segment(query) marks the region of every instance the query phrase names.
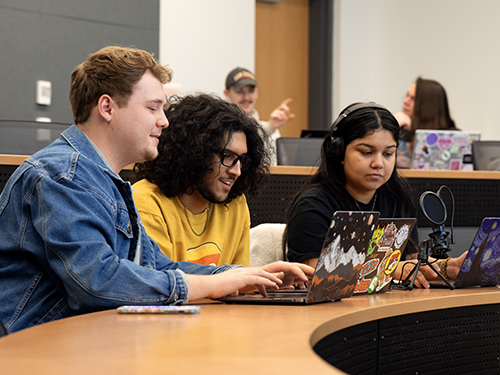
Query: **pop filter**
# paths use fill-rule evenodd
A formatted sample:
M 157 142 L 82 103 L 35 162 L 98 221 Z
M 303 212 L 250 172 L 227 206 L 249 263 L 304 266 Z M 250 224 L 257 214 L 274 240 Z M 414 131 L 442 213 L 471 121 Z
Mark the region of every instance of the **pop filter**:
M 439 195 L 431 191 L 427 191 L 422 194 L 419 201 L 420 207 L 423 214 L 426 219 L 431 225 L 433 231 L 443 231 L 444 228 L 443 225 L 446 221 L 447 215 L 446 207 L 443 201 Z
M 445 228 L 444 224 L 447 218 L 447 210 L 445 204 L 441 198 L 440 193 L 442 188 L 448 189 L 453 203 L 453 214 L 454 212 L 454 202 L 452 193 L 444 184 L 436 193 L 429 191 L 422 193 L 419 200 L 421 210 L 425 218 L 431 225 L 433 233 L 429 234 L 432 244 L 430 251 L 433 257 L 440 259 L 447 258 L 446 254 L 449 250 L 448 232 L 445 232 Z M 451 243 L 455 243 L 453 232 L 453 223 L 451 226 L 452 233 L 451 238 Z

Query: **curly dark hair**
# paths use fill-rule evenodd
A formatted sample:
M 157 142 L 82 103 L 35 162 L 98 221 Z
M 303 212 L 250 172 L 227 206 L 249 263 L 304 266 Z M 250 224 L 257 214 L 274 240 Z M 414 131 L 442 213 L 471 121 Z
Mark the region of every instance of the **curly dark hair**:
M 166 111 L 166 115 L 170 123 L 169 127 L 163 130 L 159 140 L 158 157 L 154 160 L 136 164 L 134 170 L 139 179 L 144 178 L 157 185 L 168 198 L 184 193 L 191 194 L 194 190 L 203 185 L 204 178 L 213 168 L 213 156 L 221 153 L 230 141 L 233 133 L 242 132 L 246 135 L 247 147 L 247 155 L 253 160 L 249 169 L 242 172 L 230 191 L 225 204 L 244 193 L 252 196 L 256 195 L 267 177 L 270 160 L 266 146 L 268 139 L 260 124 L 254 119 L 249 117 L 236 105 L 226 101 L 215 95 L 205 94 L 198 94 L 185 96 L 181 98 L 172 97 L 172 102 Z

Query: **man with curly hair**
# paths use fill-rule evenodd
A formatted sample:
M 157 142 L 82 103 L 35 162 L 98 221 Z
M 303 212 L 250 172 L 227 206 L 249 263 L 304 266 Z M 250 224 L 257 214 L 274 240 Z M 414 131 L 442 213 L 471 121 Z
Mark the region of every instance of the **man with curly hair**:
M 136 171 L 141 180 L 133 185 L 135 201 L 147 232 L 158 244 L 162 252 L 175 261 L 186 261 L 207 265 L 240 264 L 249 266 L 249 239 L 250 217 L 245 194 L 255 195 L 267 175 L 268 157 L 265 146 L 265 136 L 256 120 L 247 116 L 238 106 L 212 95 L 201 94 L 187 96 L 171 104 L 166 113 L 170 126 L 162 132 L 158 147 L 159 155 L 156 159 L 136 165 Z

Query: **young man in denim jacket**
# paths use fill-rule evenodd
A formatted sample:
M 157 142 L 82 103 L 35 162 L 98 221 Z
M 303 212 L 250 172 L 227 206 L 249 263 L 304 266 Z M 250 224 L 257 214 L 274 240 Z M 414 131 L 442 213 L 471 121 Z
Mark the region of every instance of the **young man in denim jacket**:
M 281 262 L 258 268 L 226 266 L 216 267 L 183 262 L 175 263 L 161 253 L 158 247 L 146 234 L 133 203 L 131 186 L 117 175 L 127 165 L 153 159 L 157 156 L 158 137 L 169 124 L 162 109 L 166 101 L 162 85 L 171 80 L 171 70 L 157 63 L 151 54 L 138 49 L 115 47 L 107 47 L 91 55 L 73 71 L 71 78 L 70 98 L 75 124 L 63 132 L 60 138 L 25 161 L 10 178 L 0 197 L 0 318 L 11 332 L 53 320 L 99 310 L 114 308 L 120 305 L 175 304 L 206 297 L 217 298 L 231 294 L 248 285 L 254 285 L 265 295 L 265 288 L 286 287 L 297 281 L 306 281 L 313 270 L 306 266 Z

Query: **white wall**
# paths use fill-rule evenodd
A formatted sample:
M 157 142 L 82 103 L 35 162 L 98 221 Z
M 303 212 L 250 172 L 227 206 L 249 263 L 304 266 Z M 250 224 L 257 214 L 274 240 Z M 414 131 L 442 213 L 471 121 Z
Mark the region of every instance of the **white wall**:
M 334 96 L 333 111 L 336 115 L 343 107 L 353 102 L 372 100 L 387 106 L 393 112 L 399 111 L 407 88 L 419 76 L 436 80 L 444 86 L 447 92 L 452 116 L 458 127 L 464 130 L 478 130 L 482 132 L 482 139 L 500 139 L 500 117 L 497 113 L 500 100 L 500 32 L 500 0 L 335 0 L 334 71 Z
M 334 92 L 333 113 L 337 114 L 343 107 L 355 101 L 373 100 L 385 105 L 394 112 L 399 111 L 407 88 L 419 76 L 439 81 L 447 90 L 451 113 L 458 127 L 465 130 L 481 130 L 484 139 L 500 139 L 498 107 L 500 96 L 500 1 L 490 0 L 335 0 L 334 43 Z M 255 58 L 255 0 L 160 0 L 160 61 L 171 66 L 174 71 L 174 82 L 183 84 L 181 93 L 197 91 L 215 92 L 222 96 L 225 77 L 232 68 L 239 65 L 254 70 Z
M 222 97 L 226 75 L 237 66 L 242 66 L 254 71 L 255 63 L 255 0 L 160 0 L 160 48 L 159 59 L 160 63 L 169 65 L 174 70 L 174 77 L 172 82 L 182 85 L 180 94 L 199 91 L 214 92 Z

